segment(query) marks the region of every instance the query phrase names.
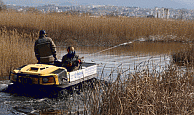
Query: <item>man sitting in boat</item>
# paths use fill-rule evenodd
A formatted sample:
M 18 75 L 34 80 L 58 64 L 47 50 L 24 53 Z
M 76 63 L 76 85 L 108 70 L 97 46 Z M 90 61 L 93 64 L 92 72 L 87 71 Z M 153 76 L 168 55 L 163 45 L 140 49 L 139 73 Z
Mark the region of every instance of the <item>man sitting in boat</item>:
M 39 35 L 39 39 L 35 41 L 34 49 L 35 55 L 37 59 L 39 64 L 53 64 L 55 59 L 56 60 L 57 60 L 56 55 L 56 46 L 50 37 L 47 37 L 46 34 L 45 30 L 40 30 Z
M 62 66 L 66 68 L 68 70 L 66 71 L 72 72 L 70 71 L 78 70 L 80 66 L 81 62 L 81 60 L 80 60 L 78 55 L 75 54 L 74 47 L 70 46 L 67 48 L 67 52 L 69 52 L 67 54 L 63 56 L 62 61 Z

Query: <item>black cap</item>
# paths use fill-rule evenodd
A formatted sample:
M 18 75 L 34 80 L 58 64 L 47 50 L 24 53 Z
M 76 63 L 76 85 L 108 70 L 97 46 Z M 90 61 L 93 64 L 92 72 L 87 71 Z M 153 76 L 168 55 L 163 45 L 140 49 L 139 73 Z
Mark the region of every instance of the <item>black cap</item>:
M 46 34 L 46 31 L 44 30 L 40 30 L 39 35 L 41 36 Z

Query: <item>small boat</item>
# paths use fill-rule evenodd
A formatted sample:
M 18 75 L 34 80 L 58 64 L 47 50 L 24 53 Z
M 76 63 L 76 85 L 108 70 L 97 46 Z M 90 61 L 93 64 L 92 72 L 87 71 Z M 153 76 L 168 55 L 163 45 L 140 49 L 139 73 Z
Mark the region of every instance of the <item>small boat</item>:
M 90 79 L 96 78 L 97 74 L 97 67 L 96 63 L 91 63 L 83 62 L 80 67 L 80 69 L 75 71 L 70 72 L 69 73 L 65 67 L 60 66 L 60 64 L 49 65 L 47 64 L 31 64 L 22 66 L 16 69 L 11 72 L 9 78 L 11 82 L 11 86 L 10 84 L 9 87 L 20 88 L 24 88 L 28 90 L 37 90 L 44 89 L 50 90 L 51 88 L 58 89 L 66 89 L 72 86 L 76 85 L 85 81 L 92 80 Z

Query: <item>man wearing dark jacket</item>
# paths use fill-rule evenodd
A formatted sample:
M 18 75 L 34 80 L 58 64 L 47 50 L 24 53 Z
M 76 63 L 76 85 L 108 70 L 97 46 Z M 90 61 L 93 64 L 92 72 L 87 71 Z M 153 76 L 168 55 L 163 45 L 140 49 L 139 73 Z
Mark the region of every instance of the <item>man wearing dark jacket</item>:
M 66 67 L 67 71 L 72 72 L 70 71 L 77 70 L 78 70 L 81 63 L 81 60 L 80 60 L 78 55 L 75 54 L 74 47 L 70 46 L 67 48 L 67 52 L 69 52 L 67 54 L 63 56 L 62 61 L 62 66 L 65 67 Z
M 41 30 L 39 33 L 39 38 L 40 39 L 36 40 L 34 47 L 34 49 L 35 55 L 38 61 L 38 63 L 43 64 L 53 64 L 54 60 L 57 60 L 56 55 L 56 46 L 50 37 L 47 37 L 46 34 L 45 30 Z

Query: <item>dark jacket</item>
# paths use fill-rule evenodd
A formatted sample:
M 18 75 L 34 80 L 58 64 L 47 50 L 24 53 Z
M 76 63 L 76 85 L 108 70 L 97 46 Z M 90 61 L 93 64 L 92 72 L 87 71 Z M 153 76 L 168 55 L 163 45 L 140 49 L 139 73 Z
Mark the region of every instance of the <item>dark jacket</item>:
M 80 60 L 78 55 L 74 54 L 67 54 L 63 56 L 62 61 L 62 66 L 66 68 L 68 70 L 66 71 L 70 71 L 69 72 L 74 70 L 78 70 L 81 62 L 81 60 Z
M 46 64 L 54 62 L 54 58 L 56 57 L 56 46 L 52 40 L 51 38 L 44 36 L 40 36 L 38 40 L 36 40 L 34 47 L 34 49 L 35 55 L 38 61 L 38 63 L 44 63 Z

